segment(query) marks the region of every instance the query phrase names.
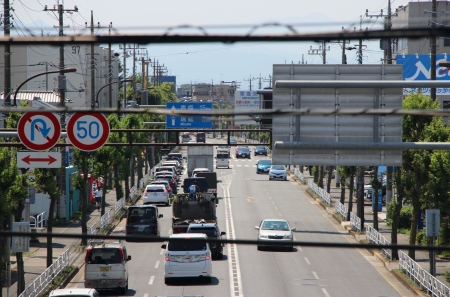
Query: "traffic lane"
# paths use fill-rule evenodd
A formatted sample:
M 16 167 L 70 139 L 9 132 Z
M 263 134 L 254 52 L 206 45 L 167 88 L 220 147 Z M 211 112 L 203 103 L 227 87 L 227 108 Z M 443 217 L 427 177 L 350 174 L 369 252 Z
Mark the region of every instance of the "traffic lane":
M 256 245 L 239 245 L 238 248 L 244 295 L 249 296 L 316 296 L 319 291 L 315 288 L 302 289 L 301 295 L 298 290 L 302 280 L 313 279 L 313 274 L 307 269 L 307 265 L 303 259 L 297 256 L 298 250 L 296 249 L 292 252 L 273 249 L 266 249 L 262 251 L 258 251 Z M 252 169 L 244 167 L 245 169 L 237 170 L 242 172 L 237 172 L 230 191 L 234 223 L 240 227 L 236 229 L 236 237 L 240 239 L 257 239 L 257 232 L 254 228 L 263 218 L 280 218 L 269 199 L 262 199 L 263 195 L 267 197 L 266 190 L 262 184 L 252 185 L 252 181 L 246 178 Z
M 268 280 L 270 285 L 265 281 L 258 282 L 259 286 L 263 286 L 268 291 L 274 283 L 269 280 L 276 279 L 283 280 L 288 288 L 294 287 L 298 285 L 310 287 L 318 287 L 327 290 L 323 285 L 330 286 L 332 291 L 346 292 L 341 296 L 360 296 L 361 292 L 382 293 L 388 296 L 399 296 L 361 255 L 356 250 L 333 250 L 312 248 L 306 250 L 300 247 L 297 251 L 299 258 L 310 267 L 307 273 L 300 278 L 289 278 L 290 273 L 295 276 L 296 272 L 292 272 L 292 266 L 302 267 L 295 261 L 285 261 L 283 257 L 275 258 L 279 273 L 269 272 Z M 246 202 L 233 207 L 234 212 L 241 211 L 243 215 L 235 216 L 241 219 L 253 211 L 263 218 L 277 218 L 281 213 L 283 218 L 288 219 L 294 227 L 303 226 L 304 230 L 319 231 L 315 233 L 295 233 L 295 238 L 307 241 L 344 242 L 346 241 L 321 212 L 308 199 L 298 192 L 298 187 L 288 182 L 277 181 L 265 183 L 263 178 L 262 186 L 251 187 L 252 178 L 245 180 L 244 176 L 251 176 L 250 168 L 241 168 L 243 179 L 236 178 L 236 181 L 243 180 L 248 184 L 235 185 L 239 189 L 252 189 L 240 199 L 233 200 Z M 356 287 L 346 286 L 347 282 L 337 281 L 329 271 L 346 279 L 352 279 L 356 278 L 360 281 Z M 255 224 L 246 224 L 245 220 L 241 220 L 236 223 L 242 227 L 235 233 L 240 235 L 238 231 L 248 231 L 258 224 L 259 220 L 255 221 Z M 239 250 L 240 256 L 246 261 L 251 259 L 252 263 L 257 263 L 266 259 L 252 259 L 252 251 L 247 255 L 244 250 Z M 249 283 L 245 278 L 248 273 L 250 278 L 254 275 L 253 271 L 246 272 L 243 268 L 243 284 Z M 365 277 L 375 281 L 359 280 L 363 274 L 353 269 L 360 266 Z M 322 283 L 319 287 L 302 281 L 309 280 L 311 276 L 315 279 L 314 283 Z M 244 294 L 249 295 L 249 288 L 244 285 Z M 263 267 L 276 267 L 269 264 L 264 262 Z M 287 277 L 282 277 L 284 270 L 289 272 Z M 264 276 L 258 275 L 258 279 L 265 279 Z M 270 186 L 273 184 L 280 184 L 283 186 Z M 261 289 L 250 294 L 258 294 Z M 286 253 L 277 253 L 274 255 L 283 255 Z M 237 199 L 239 194 L 233 194 Z M 246 209 L 245 204 L 251 204 Z M 244 262 L 241 267 L 247 267 Z M 256 286 L 251 286 L 252 291 Z M 258 197 L 253 199 L 247 197 Z M 285 296 L 296 296 L 288 294 Z M 253 248 L 253 253 L 257 249 Z M 331 264 L 332 269 L 328 269 Z M 382 286 L 382 290 L 377 289 Z M 317 229 L 318 224 L 321 228 Z
M 229 294 L 229 274 L 226 253 L 223 260 L 213 260 L 212 265 L 213 278 L 211 284 L 204 284 L 201 280 L 193 278 L 193 279 L 182 280 L 178 281 L 171 285 L 165 285 L 164 280 L 164 250 L 160 248 L 162 243 L 135 243 L 131 242 L 127 243 L 128 253 L 132 254 L 133 259 L 142 259 L 142 261 L 136 261 L 130 268 L 130 275 L 133 274 L 133 281 L 130 281 L 130 289 L 135 290 L 137 295 L 149 294 L 164 295 L 202 295 L 209 296 L 217 293 L 224 296 Z M 167 207 L 159 207 L 159 210 L 163 217 L 160 221 L 161 225 L 161 235 L 165 237 L 171 235 L 172 211 L 172 206 Z M 224 212 L 223 207 L 217 206 L 217 215 L 224 217 Z M 222 227 L 219 221 L 219 228 L 225 229 L 225 226 Z

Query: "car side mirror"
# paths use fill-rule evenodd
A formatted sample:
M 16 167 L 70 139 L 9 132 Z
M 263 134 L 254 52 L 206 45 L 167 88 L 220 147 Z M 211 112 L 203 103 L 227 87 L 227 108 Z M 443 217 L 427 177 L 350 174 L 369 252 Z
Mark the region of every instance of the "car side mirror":
M 128 254 L 127 261 L 130 261 L 131 260 L 131 256 L 129 255 Z
M 214 158 L 217 159 L 217 157 Z
M 258 230 L 261 228 L 259 226 L 255 226 L 255 229 Z
M 159 218 L 163 218 L 163 214 L 159 214 Z
M 226 235 L 226 232 L 222 231 L 221 234 L 222 235 Z
M 296 228 L 291 228 L 291 231 L 297 231 Z
M 223 181 L 221 180 L 217 180 L 217 183 L 221 183 Z
M 162 244 L 161 247 L 162 249 L 166 249 L 167 245 L 166 244 Z

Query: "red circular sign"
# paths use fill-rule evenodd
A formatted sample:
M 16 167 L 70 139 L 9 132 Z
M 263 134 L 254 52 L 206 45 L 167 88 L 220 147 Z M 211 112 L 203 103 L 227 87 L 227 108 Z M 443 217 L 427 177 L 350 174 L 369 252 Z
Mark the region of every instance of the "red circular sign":
M 19 120 L 17 128 L 18 137 L 23 144 L 30 150 L 41 151 L 47 150 L 51 148 L 59 141 L 61 134 L 61 126 L 59 120 L 55 114 L 47 112 L 26 112 Z
M 98 113 L 75 113 L 70 118 L 67 124 L 67 136 L 72 145 L 83 151 L 95 151 L 104 145 L 108 140 L 110 131 L 109 124 L 106 117 L 102 114 Z

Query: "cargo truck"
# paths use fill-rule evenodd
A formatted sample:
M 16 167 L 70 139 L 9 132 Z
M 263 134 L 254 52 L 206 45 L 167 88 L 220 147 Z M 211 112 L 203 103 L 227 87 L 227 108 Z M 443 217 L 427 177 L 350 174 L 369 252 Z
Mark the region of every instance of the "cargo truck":
M 211 146 L 189 146 L 187 152 L 187 166 L 188 176 L 191 177 L 192 171 L 196 168 L 208 168 L 212 173 L 214 170 L 214 148 Z
M 182 187 L 184 193 L 177 195 L 172 204 L 172 210 L 173 214 L 172 223 L 172 228 L 173 234 L 182 233 L 186 233 L 187 230 L 190 224 L 197 223 L 217 223 L 216 210 L 216 206 L 214 194 L 208 192 L 209 185 L 207 179 L 204 177 L 196 177 L 194 178 L 188 178 L 184 179 Z M 194 195 L 189 195 L 189 187 L 194 184 L 196 189 Z

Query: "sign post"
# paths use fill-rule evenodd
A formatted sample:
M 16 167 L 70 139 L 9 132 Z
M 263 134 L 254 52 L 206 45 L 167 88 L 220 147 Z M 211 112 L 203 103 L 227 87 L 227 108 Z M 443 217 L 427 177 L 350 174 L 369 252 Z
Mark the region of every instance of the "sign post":
M 22 252 L 29 252 L 30 242 L 30 237 L 26 236 L 12 236 L 12 251 L 13 253 Z M 28 222 L 13 222 L 12 225 L 12 231 L 15 232 L 25 232 L 29 233 L 30 231 L 30 223 Z
M 94 151 L 102 147 L 108 141 L 110 130 L 109 123 L 104 115 L 99 113 L 74 113 L 69 120 L 67 124 L 67 136 L 72 145 L 83 151 Z

